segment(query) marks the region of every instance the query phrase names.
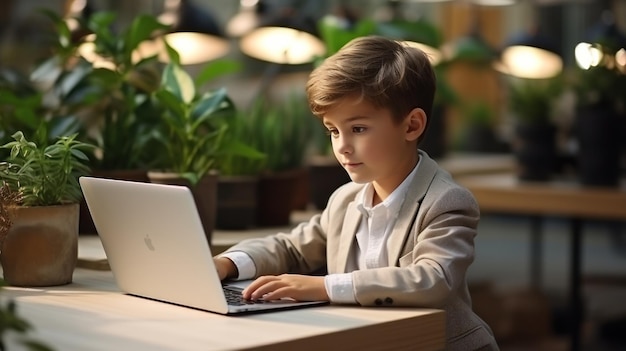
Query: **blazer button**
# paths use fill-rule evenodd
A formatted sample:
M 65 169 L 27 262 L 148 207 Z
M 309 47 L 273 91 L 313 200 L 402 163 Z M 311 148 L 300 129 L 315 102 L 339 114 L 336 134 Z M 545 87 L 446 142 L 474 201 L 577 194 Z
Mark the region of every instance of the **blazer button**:
M 378 298 L 373 302 L 378 306 L 379 306 L 383 304 L 383 301 L 379 298 Z
M 385 303 L 385 304 L 389 305 L 393 304 L 393 299 L 389 297 L 386 297 L 384 301 Z

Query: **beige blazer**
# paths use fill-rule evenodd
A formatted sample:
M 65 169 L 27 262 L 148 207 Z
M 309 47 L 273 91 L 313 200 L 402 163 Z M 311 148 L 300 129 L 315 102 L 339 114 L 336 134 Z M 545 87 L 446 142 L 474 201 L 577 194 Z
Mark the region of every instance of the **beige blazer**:
M 480 215 L 477 203 L 469 191 L 455 183 L 449 174 L 425 153 L 420 151 L 421 160 L 414 179 L 410 185 L 396 223 L 387 243 L 388 257 L 388 267 L 354 271 L 353 278 L 356 299 L 362 306 L 410 306 L 441 309 L 446 310 L 447 350 L 470 350 L 490 345 L 497 349 L 491 330 L 472 310 L 465 274 L 474 257 L 474 240 Z M 347 264 L 354 254 L 355 236 L 361 220 L 361 213 L 354 202 L 356 194 L 363 188 L 364 184 L 348 183 L 332 193 L 325 210 L 308 221 L 299 225 L 289 233 L 281 233 L 264 238 L 243 241 L 227 251 L 245 251 L 255 263 L 258 276 L 287 273 L 311 273 L 326 269 L 329 274 L 346 272 Z

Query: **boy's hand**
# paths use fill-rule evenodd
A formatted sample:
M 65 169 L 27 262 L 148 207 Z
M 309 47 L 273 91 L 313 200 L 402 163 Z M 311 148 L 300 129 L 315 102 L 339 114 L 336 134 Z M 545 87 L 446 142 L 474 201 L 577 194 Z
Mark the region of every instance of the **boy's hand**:
M 223 280 L 227 278 L 232 278 L 237 276 L 238 274 L 237 268 L 233 262 L 229 259 L 225 257 L 214 257 L 213 260 L 220 280 Z
M 288 274 L 274 276 L 263 276 L 258 278 L 247 287 L 243 292 L 243 298 L 251 300 L 256 300 L 260 299 L 267 300 L 275 300 L 283 298 L 290 298 L 300 301 L 328 301 L 329 297 L 327 294 L 324 282 L 325 277 Z

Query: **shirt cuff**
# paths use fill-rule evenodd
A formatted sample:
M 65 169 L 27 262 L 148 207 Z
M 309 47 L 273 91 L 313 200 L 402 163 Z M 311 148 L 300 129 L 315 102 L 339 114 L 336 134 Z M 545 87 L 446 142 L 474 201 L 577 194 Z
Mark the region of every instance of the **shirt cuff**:
M 326 290 L 329 297 L 330 301 L 334 303 L 345 304 L 356 304 L 356 298 L 354 294 L 353 282 L 351 273 L 344 273 L 340 274 L 336 274 L 326 275 L 324 281 Z
M 242 280 L 251 279 L 255 277 L 256 273 L 256 267 L 253 261 L 249 255 L 244 252 L 240 251 L 233 251 L 220 255 L 221 257 L 225 257 L 231 260 L 236 266 L 238 271 L 238 276 L 234 279 L 238 280 Z

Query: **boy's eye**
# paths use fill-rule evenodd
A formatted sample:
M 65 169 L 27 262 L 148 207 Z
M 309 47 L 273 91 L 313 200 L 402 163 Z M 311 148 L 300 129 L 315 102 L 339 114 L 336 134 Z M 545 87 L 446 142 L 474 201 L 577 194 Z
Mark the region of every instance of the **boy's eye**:
M 357 134 L 362 133 L 366 131 L 366 127 L 356 126 L 352 128 L 352 131 Z
M 337 129 L 331 128 L 333 129 L 328 129 L 326 132 L 327 135 L 334 136 L 332 137 L 338 136 L 339 132 Z

